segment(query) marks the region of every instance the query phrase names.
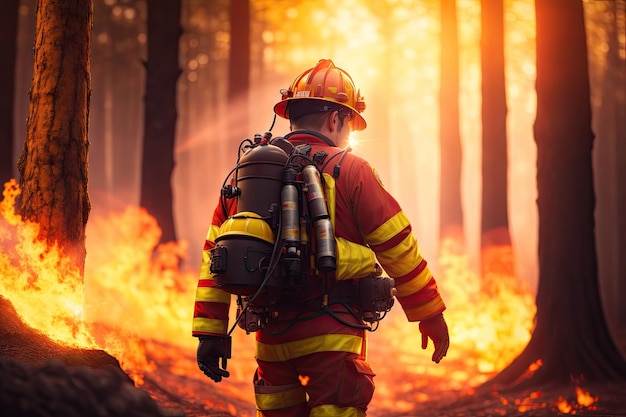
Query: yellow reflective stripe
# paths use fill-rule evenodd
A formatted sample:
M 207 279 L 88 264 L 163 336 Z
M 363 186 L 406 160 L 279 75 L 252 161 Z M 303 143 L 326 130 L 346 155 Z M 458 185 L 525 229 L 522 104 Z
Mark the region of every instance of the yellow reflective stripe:
M 286 343 L 271 345 L 257 342 L 256 347 L 256 358 L 263 361 L 272 362 L 285 361 L 314 353 L 334 351 L 355 353 L 360 355 L 362 350 L 363 339 L 359 336 L 339 334 L 330 334 L 326 335 L 321 335 Z
M 421 306 L 407 309 L 404 310 L 407 318 L 410 322 L 419 321 L 431 317 L 445 309 L 445 304 L 442 298 L 440 296 L 432 300 Z
M 388 241 L 390 237 L 394 236 L 411 224 L 404 213 L 400 211 L 372 232 L 365 236 L 365 240 L 371 245 L 379 245 Z
M 211 224 L 207 232 L 206 239 L 207 240 L 213 242 L 215 242 L 215 240 L 219 234 L 220 226 L 215 225 Z
M 368 247 L 352 242 L 340 237 L 336 238 L 337 248 L 337 262 L 336 279 L 341 280 L 365 277 L 372 272 L 376 262 L 376 258 L 374 252 Z
M 221 334 L 226 334 L 227 330 L 227 322 L 223 320 L 203 318 L 201 317 L 193 317 L 192 328 L 193 332 L 203 332 Z
M 367 415 L 359 409 L 352 407 L 340 407 L 335 405 L 326 404 L 313 407 L 310 412 L 309 417 L 364 417 Z
M 413 235 L 409 234 L 402 241 L 392 248 L 377 253 L 377 257 L 385 270 L 391 277 L 401 277 L 408 274 L 413 270 L 421 263 L 422 259 L 417 241 Z
M 327 173 L 323 173 L 327 206 L 331 223 L 334 230 L 335 226 L 335 180 L 331 175 Z
M 427 285 L 432 277 L 432 275 L 427 265 L 420 273 L 420 274 L 408 281 L 396 287 L 398 297 L 404 297 L 416 293 Z
M 267 393 L 255 393 L 255 398 L 257 409 L 261 411 L 276 410 L 293 406 L 300 404 L 306 403 L 306 391 L 301 387 L 297 387 L 286 391 Z
M 215 302 L 227 304 L 230 304 L 231 294 L 224 291 L 218 288 L 212 287 L 202 287 L 198 286 L 196 292 L 196 296 L 195 300 L 198 302 Z
M 376 262 L 376 258 L 374 253 L 369 247 L 352 242 L 340 237 L 336 237 L 337 251 L 337 261 L 336 280 L 360 278 L 368 275 L 373 269 Z M 325 190 L 327 203 L 331 224 L 335 229 L 335 215 L 336 211 L 335 198 L 335 179 L 329 174 L 324 172 Z
M 210 271 L 211 258 L 210 255 L 210 250 L 203 250 L 202 253 L 202 257 L 199 275 L 200 278 L 205 279 L 210 278 L 212 275 Z

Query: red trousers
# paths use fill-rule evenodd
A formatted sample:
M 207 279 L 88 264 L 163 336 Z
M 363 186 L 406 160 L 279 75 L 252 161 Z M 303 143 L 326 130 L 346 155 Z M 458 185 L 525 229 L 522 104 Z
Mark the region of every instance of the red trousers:
M 254 382 L 258 416 L 271 417 L 301 417 L 305 416 L 324 417 L 364 417 L 374 392 L 374 373 L 366 360 L 366 338 L 364 329 L 347 325 L 327 313 L 301 322 L 295 314 L 278 313 L 285 319 L 278 324 L 256 332 L 257 341 L 256 354 L 258 367 Z M 362 327 L 362 322 L 348 314 L 342 306 L 332 306 L 340 320 Z

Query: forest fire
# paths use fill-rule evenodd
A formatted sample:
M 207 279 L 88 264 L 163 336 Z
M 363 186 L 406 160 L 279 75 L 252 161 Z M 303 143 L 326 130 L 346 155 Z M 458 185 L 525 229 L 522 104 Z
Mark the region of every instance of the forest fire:
M 140 386 L 148 376 L 186 396 L 195 396 L 193 385 L 181 386 L 180 376 L 206 384 L 202 374 L 196 369 L 194 353 L 195 341 L 189 333 L 196 278 L 195 271 L 181 271 L 177 262 L 187 254 L 184 243 L 157 246 L 160 231 L 155 221 L 144 210 L 133 208 L 101 218 L 89 219 L 84 281 L 59 248 L 43 246 L 35 240 L 38 225 L 22 221 L 13 208 L 20 188 L 12 181 L 6 184 L 0 206 L 0 272 L 4 278 L 0 283 L 2 295 L 12 302 L 16 310 L 27 324 L 62 344 L 104 349 L 119 360 L 122 367 Z M 432 400 L 438 393 L 454 391 L 467 394 L 514 359 L 529 340 L 535 311 L 532 293 L 515 282 L 514 276 L 497 275 L 489 280 L 497 285 L 486 286 L 471 270 L 467 257 L 454 251 L 454 241 L 444 241 L 439 264 L 438 280 L 448 305 L 446 315 L 450 328 L 452 345 L 447 357 L 438 365 L 431 363 L 429 353 L 419 350 L 420 336 L 415 323 L 407 323 L 400 308 L 394 308 L 377 331 L 370 335 L 369 353 L 373 367 L 378 370 L 377 389 L 373 403 L 377 409 L 412 410 L 416 403 Z M 252 337 L 237 330 L 234 334 L 233 360 L 229 362 L 230 379 L 219 386 L 224 398 L 253 403 L 252 390 L 245 389 L 254 370 Z M 514 403 L 520 411 L 542 407 L 557 407 L 561 413 L 575 413 L 583 407 L 592 407 L 598 399 L 576 386 L 576 402 L 561 398 L 556 405 L 541 402 L 541 393 L 533 393 L 526 399 L 501 399 L 503 405 Z M 236 413 L 237 408 L 231 404 L 225 406 L 227 412 Z M 510 253 L 510 249 L 495 248 L 503 253 Z

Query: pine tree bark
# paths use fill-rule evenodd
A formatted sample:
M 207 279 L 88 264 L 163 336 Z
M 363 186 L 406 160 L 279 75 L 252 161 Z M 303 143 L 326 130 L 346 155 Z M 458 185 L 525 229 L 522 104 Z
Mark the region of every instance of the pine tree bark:
M 582 3 L 568 0 L 536 0 L 537 34 L 537 113 L 534 129 L 538 160 L 537 167 L 539 230 L 539 266 L 540 274 L 536 302 L 537 306 L 536 325 L 528 346 L 511 364 L 484 386 L 503 384 L 522 388 L 545 383 L 570 383 L 571 378 L 583 378 L 587 381 L 622 380 L 626 378 L 626 363 L 610 338 L 604 317 L 599 295 L 594 228 L 594 211 L 595 203 L 591 157 L 594 134 L 591 128 L 591 113 L 585 29 Z M 529 377 L 524 376 L 530 365 L 539 361 L 542 366 Z
M 3 5 L 3 12 L 0 16 L 0 55 L 2 59 L 0 66 L 0 190 L 3 184 L 13 177 L 15 164 L 13 157 L 14 147 L 14 104 L 15 82 L 15 73 L 17 50 L 17 33 L 19 0 L 4 0 Z
M 229 129 L 228 138 L 235 150 L 237 144 L 246 137 L 250 137 L 249 126 L 249 98 L 250 48 L 250 9 L 249 0 L 231 0 L 230 5 L 230 41 L 228 75 L 228 101 Z
M 148 52 L 144 120 L 144 139 L 141 175 L 141 192 L 140 203 L 157 221 L 162 231 L 160 242 L 169 242 L 177 240 L 173 208 L 173 198 L 172 179 L 175 163 L 174 155 L 177 113 L 176 102 L 176 85 L 181 72 L 178 62 L 179 41 L 182 30 L 180 25 L 181 7 L 180 0 L 161 2 L 151 1 L 148 7 Z
M 595 127 L 598 135 L 594 153 L 595 183 L 597 187 L 598 205 L 596 210 L 597 215 L 597 237 L 599 268 L 606 307 L 607 316 L 612 319 L 613 328 L 626 336 L 626 305 L 623 301 L 623 296 L 626 292 L 626 281 L 621 278 L 626 276 L 626 217 L 622 214 L 626 212 L 626 116 L 626 61 L 620 55 L 620 30 L 619 15 L 626 16 L 626 2 L 610 4 L 610 23 L 607 29 L 606 67 L 600 79 L 601 104 L 595 108 L 599 111 L 594 115 Z
M 461 190 L 462 152 L 461 147 L 459 112 L 459 94 L 458 29 L 456 7 L 456 0 L 441 0 L 441 24 L 442 28 L 441 61 L 440 106 L 441 179 L 440 192 L 440 240 L 451 237 L 464 246 L 463 217 Z
M 507 185 L 508 175 L 507 134 L 506 123 L 507 111 L 505 77 L 504 36 L 504 2 L 500 0 L 481 0 L 481 51 L 482 97 L 482 193 L 481 216 L 481 265 L 484 289 L 488 291 L 493 287 L 501 285 L 500 281 L 505 277 L 513 278 L 515 274 L 508 217 L 508 189 Z
M 84 269 L 85 247 L 85 228 L 90 210 L 90 204 L 87 187 L 89 103 L 90 95 L 90 56 L 92 21 L 92 0 L 37 0 L 36 27 L 34 50 L 34 70 L 30 93 L 29 116 L 27 122 L 27 136 L 18 164 L 22 194 L 18 212 L 24 219 L 36 222 L 41 226 L 39 237 L 51 245 L 57 243 L 73 260 L 82 275 Z

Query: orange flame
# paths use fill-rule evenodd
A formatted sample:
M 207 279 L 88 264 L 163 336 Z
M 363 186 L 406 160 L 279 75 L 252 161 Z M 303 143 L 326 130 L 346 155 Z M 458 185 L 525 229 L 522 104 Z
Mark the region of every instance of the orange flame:
M 592 407 L 598 400 L 598 396 L 592 396 L 588 391 L 584 391 L 581 387 L 577 386 L 575 387 L 577 402 L 580 406 L 590 409 L 594 409 L 596 407 Z
M 38 248 L 33 240 L 37 226 L 22 221 L 14 212 L 14 200 L 20 191 L 13 181 L 5 189 L 0 221 L 0 261 L 5 277 L 3 291 L 22 316 L 34 316 L 27 323 L 66 343 L 92 347 L 99 346 L 117 358 L 126 372 L 140 385 L 144 374 L 156 370 L 156 365 L 148 357 L 155 359 L 162 357 L 173 374 L 204 375 L 191 367 L 196 343 L 189 333 L 198 271 L 181 270 L 178 260 L 186 258 L 186 242 L 174 242 L 159 246 L 160 230 L 155 220 L 143 209 L 132 208 L 105 216 L 92 216 L 87 226 L 87 252 L 84 281 L 67 265 L 61 281 L 58 273 L 43 284 L 40 278 L 67 262 L 60 251 L 54 252 L 52 248 Z M 460 390 L 471 393 L 473 387 L 486 380 L 516 357 L 529 340 L 535 310 L 533 294 L 517 284 L 512 272 L 496 271 L 490 281 L 500 284 L 486 288 L 480 277 L 471 270 L 467 255 L 458 252 L 454 240 L 443 241 L 437 279 L 448 307 L 445 315 L 449 326 L 452 344 L 447 357 L 437 366 L 430 361 L 430 351 L 420 350 L 421 338 L 416 323 L 408 323 L 399 305 L 392 310 L 376 332 L 370 334 L 370 360 L 379 373 L 374 403 L 383 408 L 387 404 L 397 410 L 411 410 L 415 403 L 430 400 L 428 385 L 437 380 L 437 391 Z M 254 370 L 254 338 L 237 329 L 233 334 L 233 359 L 229 361 L 230 383 L 247 383 Z M 62 335 L 58 326 L 50 324 L 50 314 L 37 313 L 30 294 L 39 292 L 49 308 L 53 300 L 55 312 L 71 329 Z M 44 262 L 39 255 L 43 253 L 55 253 L 54 262 Z M 176 356 L 184 352 L 190 363 L 183 363 Z M 11 242 L 19 238 L 23 242 L 13 250 Z M 37 277 L 38 286 L 30 285 L 28 277 Z M 393 361 L 389 359 L 389 351 L 393 351 Z M 175 347 L 166 352 L 165 345 Z M 81 334 L 74 329 L 80 324 Z M 83 340 L 76 337 L 83 333 Z
M 78 347 L 95 347 L 95 343 L 84 322 L 83 299 L 83 281 L 78 270 L 62 252 L 58 246 L 49 247 L 45 242 L 37 239 L 39 232 L 39 225 L 22 219 L 14 210 L 15 201 L 20 192 L 19 187 L 15 180 L 11 180 L 5 184 L 3 199 L 0 203 L 0 242 L 2 250 L 0 256 L 0 292 L 9 299 L 26 324 L 42 332 L 54 340 Z
M 145 339 L 191 342 L 185 325 L 189 324 L 193 297 L 193 286 L 185 284 L 180 280 L 191 279 L 192 274 L 180 274 L 173 262 L 185 248 L 184 243 L 163 245 L 155 249 L 161 230 L 145 211 L 131 209 L 108 219 L 91 219 L 87 232 L 87 255 L 84 278 L 58 246 L 50 247 L 38 239 L 39 225 L 23 220 L 15 211 L 15 201 L 21 190 L 14 179 L 6 183 L 0 203 L 0 274 L 4 277 L 0 282 L 0 291 L 12 304 L 25 323 L 59 343 L 74 347 L 103 349 L 117 358 L 123 368 L 138 384 L 142 383 L 144 373 L 156 370 L 156 365 L 147 358 Z

